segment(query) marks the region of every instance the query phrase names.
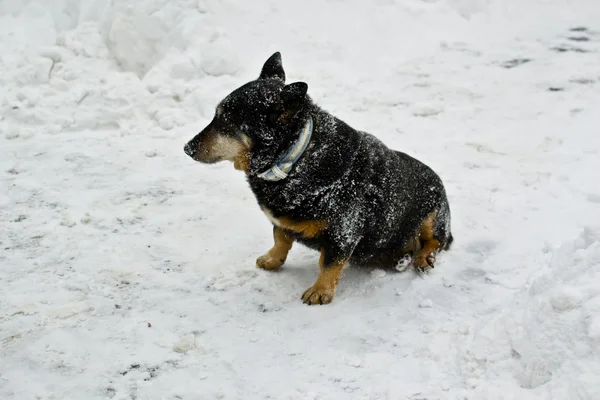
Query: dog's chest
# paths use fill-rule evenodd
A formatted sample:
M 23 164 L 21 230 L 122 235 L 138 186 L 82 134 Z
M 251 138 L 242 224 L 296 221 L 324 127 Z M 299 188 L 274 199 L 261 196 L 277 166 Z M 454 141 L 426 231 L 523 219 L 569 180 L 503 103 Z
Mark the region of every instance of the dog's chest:
M 261 209 L 266 216 L 275 226 L 282 227 L 282 225 L 281 221 L 277 218 L 275 218 L 271 210 L 266 207 L 262 206 Z

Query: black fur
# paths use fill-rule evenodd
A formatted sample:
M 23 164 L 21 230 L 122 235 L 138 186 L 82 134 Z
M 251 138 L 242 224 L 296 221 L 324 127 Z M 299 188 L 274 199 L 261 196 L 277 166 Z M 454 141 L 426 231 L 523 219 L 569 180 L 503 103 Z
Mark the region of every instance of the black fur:
M 317 106 L 307 95 L 307 85 L 301 82 L 284 85 L 285 75 L 279 53 L 275 53 L 265 64 L 259 78 L 237 89 L 224 99 L 220 105 L 224 114 L 217 115 L 210 125 L 224 135 L 240 139 L 244 134 L 254 142 L 249 159 L 248 182 L 261 208 L 268 209 L 275 218 L 286 217 L 296 221 L 326 220 L 329 227 L 320 235 L 310 239 L 290 232 L 296 240 L 312 248 L 325 251 L 325 264 L 348 257 L 359 263 L 395 264 L 401 257 L 409 241 L 415 237 L 422 222 L 430 213 L 437 211 L 433 236 L 440 241 L 440 249 L 446 249 L 452 241 L 450 230 L 450 211 L 443 185 L 437 174 L 427 166 L 406 154 L 388 148 L 374 136 L 354 129 Z M 262 180 L 258 175 L 272 166 L 293 145 L 309 116 L 313 118 L 314 128 L 309 147 L 286 179 L 274 182 Z M 202 138 L 204 130 L 187 145 L 194 149 Z

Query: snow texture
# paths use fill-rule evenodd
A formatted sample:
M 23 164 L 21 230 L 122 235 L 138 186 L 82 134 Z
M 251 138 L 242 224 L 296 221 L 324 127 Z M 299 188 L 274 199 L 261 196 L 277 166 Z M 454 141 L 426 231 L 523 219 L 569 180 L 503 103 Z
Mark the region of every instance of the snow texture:
M 599 399 L 600 392 L 600 187 L 597 183 L 600 166 L 600 9 L 594 0 L 463 0 L 250 2 L 238 0 L 126 1 L 92 0 L 4 0 L 0 8 L 0 399 L 31 399 Z M 254 260 L 272 245 L 270 223 L 257 207 L 243 175 L 227 164 L 198 165 L 182 153 L 183 144 L 209 122 L 219 101 L 234 88 L 256 77 L 265 58 L 281 50 L 289 81 L 306 81 L 313 100 L 354 127 L 374 134 L 387 145 L 423 160 L 442 176 L 452 210 L 453 248 L 438 258 L 435 270 L 424 279 L 411 272 L 384 274 L 354 267 L 344 272 L 334 303 L 321 307 L 305 307 L 298 297 L 316 278 L 318 253 L 295 246 L 281 272 L 274 274 L 255 269 Z

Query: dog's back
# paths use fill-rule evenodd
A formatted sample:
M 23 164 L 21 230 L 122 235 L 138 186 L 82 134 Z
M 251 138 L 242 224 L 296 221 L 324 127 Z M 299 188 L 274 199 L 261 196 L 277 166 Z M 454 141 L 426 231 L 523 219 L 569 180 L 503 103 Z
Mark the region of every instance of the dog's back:
M 359 230 L 360 239 L 354 249 L 352 259 L 362 264 L 369 263 L 394 265 L 406 252 L 415 252 L 421 247 L 414 244 L 416 236 L 420 234 L 419 229 L 425 219 L 432 218 L 432 234 L 444 248 L 449 239 L 450 213 L 443 184 L 437 174 L 427 166 L 409 155 L 390 149 L 373 135 L 357 130 L 315 106 L 312 112 L 315 122 L 315 126 L 311 145 L 290 176 L 276 187 L 258 179 L 249 179 L 260 204 L 276 215 L 284 215 L 301 220 L 325 220 L 344 225 L 338 234 L 331 232 L 335 240 L 345 241 L 344 236 L 353 237 L 352 229 Z M 327 237 L 305 238 L 298 234 L 297 240 L 318 250 Z

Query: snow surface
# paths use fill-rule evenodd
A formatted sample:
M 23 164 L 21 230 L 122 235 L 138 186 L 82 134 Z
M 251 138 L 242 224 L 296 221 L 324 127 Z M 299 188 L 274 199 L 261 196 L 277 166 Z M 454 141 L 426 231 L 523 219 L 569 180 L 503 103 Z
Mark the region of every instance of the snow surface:
M 600 399 L 600 7 L 597 0 L 383 0 L 365 1 L 119 0 L 3 0 L 0 11 L 0 399 Z M 272 245 L 270 225 L 256 204 L 242 174 L 226 163 L 209 166 L 193 163 L 182 151 L 183 144 L 209 121 L 219 100 L 236 87 L 257 76 L 265 59 L 280 49 L 289 81 L 304 80 L 317 103 L 358 129 L 365 130 L 434 167 L 445 182 L 453 214 L 454 248 L 438 258 L 435 271 L 424 279 L 411 272 L 346 270 L 331 306 L 306 307 L 299 295 L 316 280 L 318 254 L 296 246 L 281 273 L 256 270 L 254 260 Z

